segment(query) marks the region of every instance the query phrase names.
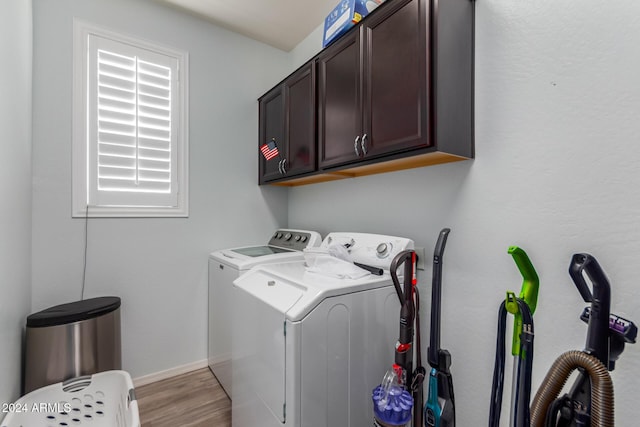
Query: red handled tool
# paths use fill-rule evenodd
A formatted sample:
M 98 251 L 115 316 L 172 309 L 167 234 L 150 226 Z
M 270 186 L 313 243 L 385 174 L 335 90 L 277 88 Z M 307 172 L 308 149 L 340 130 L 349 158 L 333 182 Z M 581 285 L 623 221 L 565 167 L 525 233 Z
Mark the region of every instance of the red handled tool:
M 426 371 L 421 365 L 419 318 L 419 296 L 416 275 L 416 253 L 410 249 L 399 253 L 392 261 L 390 271 L 395 288 L 401 304 L 399 338 L 395 347 L 395 361 L 393 368 L 401 385 L 413 394 L 414 404 L 413 426 L 422 427 L 422 385 Z M 416 327 L 416 360 L 417 368 L 413 371 L 413 359 L 414 323 Z M 403 285 L 401 286 L 396 270 L 404 263 Z

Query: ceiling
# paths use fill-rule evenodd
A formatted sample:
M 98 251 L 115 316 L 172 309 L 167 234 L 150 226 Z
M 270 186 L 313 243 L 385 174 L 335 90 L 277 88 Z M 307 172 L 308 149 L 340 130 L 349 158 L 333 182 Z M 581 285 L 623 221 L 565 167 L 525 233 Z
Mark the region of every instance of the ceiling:
M 183 10 L 201 17 L 218 25 L 251 38 L 268 44 L 285 51 L 289 51 L 293 48 L 321 24 L 332 9 L 338 4 L 339 0 L 159 0 Z

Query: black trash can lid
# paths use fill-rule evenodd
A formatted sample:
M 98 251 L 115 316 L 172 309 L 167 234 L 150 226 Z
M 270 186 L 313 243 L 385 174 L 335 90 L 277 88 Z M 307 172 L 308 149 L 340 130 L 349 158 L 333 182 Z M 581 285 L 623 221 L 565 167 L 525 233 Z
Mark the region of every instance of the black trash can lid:
M 121 301 L 119 297 L 99 297 L 58 305 L 30 315 L 27 318 L 27 327 L 42 327 L 62 325 L 98 317 L 116 310 L 120 307 Z

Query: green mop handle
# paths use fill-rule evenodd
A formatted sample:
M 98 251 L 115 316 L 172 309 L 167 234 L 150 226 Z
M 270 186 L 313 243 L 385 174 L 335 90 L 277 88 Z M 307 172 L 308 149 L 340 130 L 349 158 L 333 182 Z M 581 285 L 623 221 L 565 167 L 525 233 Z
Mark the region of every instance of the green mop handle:
M 511 254 L 523 278 L 523 282 L 519 298 L 526 302 L 532 315 L 536 309 L 539 287 L 539 279 L 535 269 L 525 251 L 517 246 L 512 246 L 508 248 L 508 253 Z M 507 311 L 515 316 L 514 323 L 512 345 L 512 355 L 516 356 L 520 356 L 520 336 L 522 332 L 523 323 L 521 314 L 516 302 L 507 296 L 506 305 Z

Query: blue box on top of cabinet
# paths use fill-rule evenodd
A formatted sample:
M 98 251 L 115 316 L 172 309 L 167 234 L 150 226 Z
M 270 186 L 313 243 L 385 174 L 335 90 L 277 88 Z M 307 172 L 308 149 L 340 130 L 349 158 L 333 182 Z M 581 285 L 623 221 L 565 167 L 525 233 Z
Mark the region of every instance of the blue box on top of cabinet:
M 323 48 L 338 38 L 359 22 L 372 11 L 386 0 L 342 0 L 329 14 L 325 19 L 323 38 Z

